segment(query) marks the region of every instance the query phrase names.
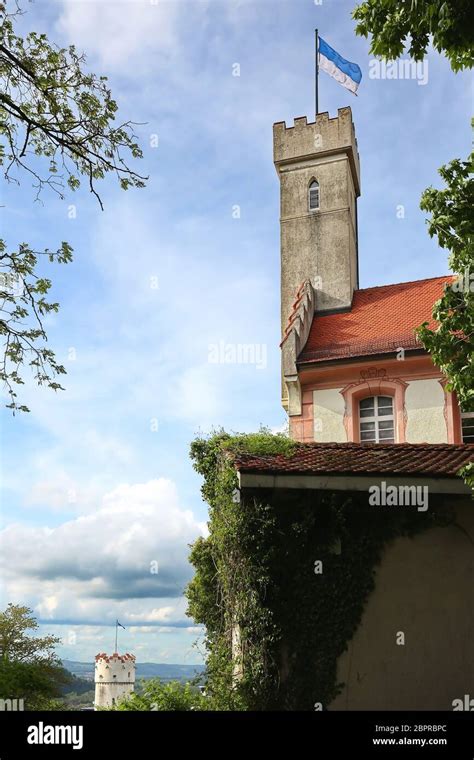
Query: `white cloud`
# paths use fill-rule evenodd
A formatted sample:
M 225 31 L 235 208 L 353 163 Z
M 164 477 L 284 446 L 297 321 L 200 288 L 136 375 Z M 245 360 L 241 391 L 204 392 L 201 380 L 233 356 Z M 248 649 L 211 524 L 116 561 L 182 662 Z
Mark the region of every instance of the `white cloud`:
M 155 608 L 150 611 L 141 610 L 136 613 L 130 613 L 128 617 L 130 621 L 140 619 L 142 620 L 146 618 L 149 622 L 158 622 L 162 623 L 170 621 L 174 611 L 173 606 L 165 606 L 167 607 Z
M 35 460 L 34 472 L 42 472 L 44 476 L 37 480 L 33 480 L 31 485 L 25 492 L 23 505 L 27 507 L 45 506 L 51 511 L 62 511 L 66 510 L 83 512 L 94 510 L 100 501 L 101 495 L 101 487 L 93 482 L 84 483 L 74 478 L 63 468 L 57 466 L 58 457 L 50 450 L 46 455 L 43 451 L 41 456 Z M 44 467 L 47 462 L 48 467 Z
M 95 0 L 70 1 L 66 0 L 56 26 L 57 30 L 70 42 L 94 55 L 107 69 L 111 68 L 124 71 L 133 71 L 134 76 L 140 73 L 137 69 L 137 63 L 142 68 L 151 66 L 150 61 L 170 54 L 177 44 L 176 31 L 176 22 L 182 3 L 168 0 L 124 0 L 120 2 L 107 2 Z
M 52 528 L 30 526 L 18 523 L 6 527 L 0 534 L 0 567 L 5 586 L 5 598 L 29 603 L 42 619 L 97 624 L 117 614 L 123 623 L 183 625 L 185 602 L 179 596 L 192 571 L 187 559 L 189 546 L 206 529 L 194 517 L 192 512 L 181 508 L 175 484 L 162 478 L 139 484 L 122 484 L 104 496 L 98 509 L 92 514 L 83 515 Z

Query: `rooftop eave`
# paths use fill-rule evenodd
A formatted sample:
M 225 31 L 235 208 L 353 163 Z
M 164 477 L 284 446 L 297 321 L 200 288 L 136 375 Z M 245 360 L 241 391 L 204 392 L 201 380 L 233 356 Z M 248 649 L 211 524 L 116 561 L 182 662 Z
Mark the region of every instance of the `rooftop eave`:
M 473 493 L 459 476 L 445 476 L 435 477 L 418 473 L 414 474 L 396 475 L 377 473 L 288 473 L 248 471 L 243 470 L 237 472 L 240 489 L 284 489 L 368 492 L 369 488 L 379 481 L 384 481 L 387 485 L 404 486 L 427 486 L 430 494 L 438 494 L 462 496 L 468 496 Z
M 398 350 L 392 350 L 375 353 L 356 353 L 352 355 L 331 357 L 320 359 L 310 358 L 304 358 L 303 353 L 297 358 L 296 365 L 298 370 L 338 364 L 353 363 L 364 361 L 378 361 L 392 359 L 396 357 Z M 429 355 L 427 351 L 423 348 L 407 348 L 401 347 L 410 356 L 418 356 Z

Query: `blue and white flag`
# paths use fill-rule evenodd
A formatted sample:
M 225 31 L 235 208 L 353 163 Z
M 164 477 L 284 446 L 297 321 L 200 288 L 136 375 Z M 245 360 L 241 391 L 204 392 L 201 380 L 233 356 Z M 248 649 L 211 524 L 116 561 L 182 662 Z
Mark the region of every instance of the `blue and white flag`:
M 319 68 L 327 73 L 334 78 L 345 87 L 355 94 L 360 83 L 362 76 L 360 67 L 356 64 L 350 62 L 343 58 L 319 36 L 318 53 L 318 60 Z

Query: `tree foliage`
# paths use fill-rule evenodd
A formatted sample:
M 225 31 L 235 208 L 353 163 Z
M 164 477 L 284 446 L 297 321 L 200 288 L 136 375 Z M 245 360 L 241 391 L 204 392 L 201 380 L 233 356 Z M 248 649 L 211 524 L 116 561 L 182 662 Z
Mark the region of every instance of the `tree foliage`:
M 448 389 L 455 391 L 464 411 L 474 411 L 474 201 L 473 153 L 467 161 L 455 159 L 438 171 L 445 183 L 445 189 L 428 188 L 423 194 L 420 207 L 431 215 L 428 221 L 428 230 L 431 237 L 437 237 L 439 245 L 449 251 L 449 266 L 456 275 L 453 282 L 448 284 L 441 299 L 434 304 L 433 315 L 439 326 L 430 330 L 427 323 L 418 329 L 418 333 L 424 345 L 431 354 L 435 362 L 448 378 Z
M 177 712 L 196 710 L 200 711 L 210 709 L 209 704 L 196 686 L 190 683 L 182 683 L 178 681 L 163 682 L 159 679 L 150 679 L 144 682 L 141 694 L 135 693 L 123 699 L 114 707 L 109 709 L 119 711 L 179 711 Z
M 66 370 L 56 359 L 55 353 L 46 345 L 47 337 L 43 323 L 44 317 L 50 313 L 59 311 L 59 303 L 47 300 L 48 291 L 51 287 L 51 280 L 37 274 L 38 259 L 47 258 L 50 262 L 65 263 L 72 261 L 72 249 L 65 241 L 57 251 L 33 251 L 27 243 L 21 244 L 17 250 L 7 251 L 4 240 L 0 240 L 0 259 L 2 270 L 0 277 L 0 291 L 1 311 L 0 332 L 4 337 L 4 352 L 0 359 L 0 379 L 8 391 L 9 402 L 5 405 L 13 410 L 30 411 L 26 405 L 17 402 L 17 386 L 25 384 L 19 369 L 26 363 L 31 369 L 39 386 L 45 384 L 53 390 L 63 389 L 58 380 L 59 376 L 65 374 Z
M 474 14 L 471 0 L 366 0 L 357 6 L 353 12 L 353 17 L 357 22 L 356 33 L 365 37 L 372 34 L 370 53 L 388 60 L 399 59 L 408 44 L 408 54 L 416 61 L 422 60 L 426 53 L 431 38 L 434 48 L 441 53 L 445 53 L 454 71 L 472 67 L 474 60 Z
M 32 610 L 25 606 L 9 604 L 0 614 L 0 699 L 25 699 L 25 709 L 32 710 L 46 709 L 51 710 L 61 709 L 61 702 L 59 698 L 65 685 L 69 683 L 71 676 L 62 666 L 54 650 L 60 639 L 52 635 L 40 637 L 35 634 L 39 625 L 32 614 Z
M 0 164 L 6 182 L 18 184 L 22 178 L 29 177 L 39 199 L 46 188 L 63 199 L 67 191 L 76 191 L 84 180 L 102 209 L 97 183 L 108 175 L 115 177 L 122 189 L 144 186 L 145 178 L 130 168 L 126 161 L 142 157 L 132 121 L 117 122 L 118 108 L 105 77 L 86 71 L 86 57 L 72 45 L 62 48 L 50 42 L 45 34 L 29 33 L 23 36 L 16 32 L 16 25 L 23 12 L 17 2 L 10 0 L 0 4 Z M 40 260 L 66 264 L 72 260 L 72 249 L 64 240 L 56 250 L 37 251 L 26 242 L 11 246 L 2 240 L 0 244 L 0 331 L 5 341 L 4 358 L 0 368 L 0 378 L 8 389 L 10 409 L 28 411 L 17 399 L 18 385 L 22 384 L 21 367 L 26 364 L 32 369 L 38 383 L 56 390 L 62 388 L 57 379 L 66 369 L 56 361 L 54 352 L 46 347 L 47 336 L 43 323 L 44 316 L 60 307 L 47 299 L 52 282 L 38 272 Z
M 64 704 L 61 698 L 63 687 L 70 682 L 70 675 L 63 667 L 47 662 L 32 662 L 0 661 L 0 699 L 7 700 L 24 700 L 24 709 L 28 711 L 41 710 L 64 710 Z
M 32 610 L 26 606 L 9 604 L 6 609 L 0 613 L 0 658 L 6 662 L 26 662 L 30 663 L 39 662 L 58 663 L 54 650 L 55 646 L 61 642 L 60 638 L 50 635 L 43 637 L 31 636 L 26 632 L 35 632 L 39 627 L 37 621 L 32 614 Z
M 445 183 L 445 188 L 440 190 L 430 187 L 423 194 L 420 207 L 431 215 L 428 221 L 428 230 L 431 237 L 436 236 L 440 246 L 449 251 L 449 266 L 456 274 L 453 281 L 446 286 L 442 297 L 434 305 L 432 314 L 438 325 L 432 330 L 426 322 L 416 331 L 420 339 L 448 380 L 447 390 L 455 391 L 462 410 L 466 412 L 474 412 L 474 189 L 474 152 L 467 161 L 455 159 L 438 171 Z M 467 485 L 474 489 L 474 462 L 461 470 Z

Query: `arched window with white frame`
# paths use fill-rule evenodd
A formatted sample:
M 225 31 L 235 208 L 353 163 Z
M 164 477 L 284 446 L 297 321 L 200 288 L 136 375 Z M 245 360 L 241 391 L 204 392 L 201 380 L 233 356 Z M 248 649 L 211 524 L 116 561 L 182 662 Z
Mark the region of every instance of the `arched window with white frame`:
M 309 186 L 308 191 L 308 207 L 310 212 L 314 211 L 319 210 L 320 206 L 320 191 L 318 182 L 316 180 L 312 180 Z
M 395 443 L 395 422 L 393 400 L 392 396 L 372 396 L 364 398 L 359 401 L 359 433 L 361 442 L 382 443 Z

